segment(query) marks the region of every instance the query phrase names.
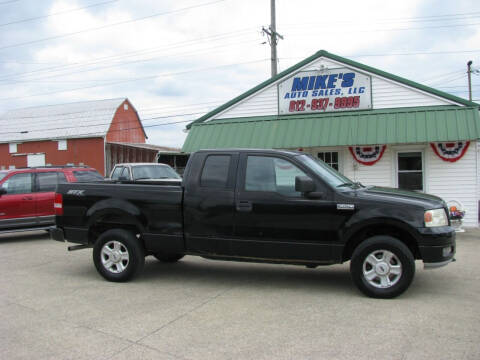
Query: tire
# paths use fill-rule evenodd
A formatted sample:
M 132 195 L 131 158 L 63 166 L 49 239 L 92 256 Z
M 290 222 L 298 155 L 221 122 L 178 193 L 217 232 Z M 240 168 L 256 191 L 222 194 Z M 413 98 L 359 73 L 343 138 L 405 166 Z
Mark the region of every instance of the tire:
M 398 239 L 388 236 L 374 236 L 360 243 L 354 251 L 352 255 L 350 266 L 350 270 L 353 281 L 360 291 L 369 297 L 378 298 L 393 298 L 403 293 L 410 285 L 413 279 L 415 272 L 415 261 L 411 251 L 407 246 Z
M 145 250 L 133 233 L 122 229 L 113 229 L 105 232 L 100 236 L 94 245 L 93 252 L 93 260 L 97 270 L 106 280 L 114 282 L 124 282 L 129 280 L 141 272 L 143 269 L 145 261 Z
M 161 253 L 157 253 L 152 255 L 158 260 L 162 262 L 169 263 L 173 263 L 178 261 L 184 257 L 186 255 L 182 254 L 169 254 Z

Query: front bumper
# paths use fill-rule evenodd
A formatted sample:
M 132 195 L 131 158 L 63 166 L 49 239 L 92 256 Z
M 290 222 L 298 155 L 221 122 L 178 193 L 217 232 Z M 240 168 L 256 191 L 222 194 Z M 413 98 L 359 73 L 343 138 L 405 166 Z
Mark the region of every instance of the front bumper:
M 442 227 L 426 228 L 419 228 L 418 230 L 421 235 L 421 239 L 419 241 L 419 248 L 422 259 L 426 268 L 434 268 L 444 266 L 453 261 L 456 251 L 456 234 L 454 228 L 447 226 Z

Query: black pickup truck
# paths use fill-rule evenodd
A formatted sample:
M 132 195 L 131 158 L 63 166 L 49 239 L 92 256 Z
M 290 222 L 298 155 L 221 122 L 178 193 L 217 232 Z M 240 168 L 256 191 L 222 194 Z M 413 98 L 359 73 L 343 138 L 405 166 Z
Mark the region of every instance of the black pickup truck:
M 425 267 L 437 267 L 445 265 L 455 259 L 455 231 L 450 225 L 446 203 L 436 196 L 390 188 L 368 187 L 353 182 L 324 163 L 301 152 L 289 151 L 233 149 L 200 151 L 191 155 L 181 184 L 133 183 L 75 183 L 58 185 L 55 201 L 57 227 L 51 230 L 52 239 L 80 244 L 69 249 L 93 247 L 93 261 L 99 273 L 109 281 L 127 281 L 142 270 L 146 255 L 152 255 L 163 262 L 176 262 L 185 255 L 196 255 L 211 259 L 304 265 L 312 268 L 322 265 L 343 263 L 349 260 L 352 278 L 357 287 L 368 296 L 382 298 L 393 298 L 405 291 L 412 282 L 415 271 L 415 260 L 423 260 Z

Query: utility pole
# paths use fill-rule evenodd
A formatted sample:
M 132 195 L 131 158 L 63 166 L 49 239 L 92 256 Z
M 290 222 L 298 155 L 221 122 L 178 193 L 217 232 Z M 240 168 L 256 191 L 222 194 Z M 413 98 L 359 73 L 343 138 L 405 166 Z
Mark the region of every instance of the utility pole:
M 471 69 L 472 61 L 468 61 L 467 65 L 468 83 L 469 101 L 472 101 L 472 96 L 471 79 L 471 73 L 472 73 Z
M 283 36 L 276 32 L 276 17 L 275 4 L 275 0 L 271 0 L 271 24 L 268 29 L 262 26 L 262 32 L 266 34 L 269 38 L 269 42 L 271 47 L 271 76 L 273 77 L 277 75 L 277 61 L 278 63 L 277 54 L 277 46 L 278 38 L 283 40 Z

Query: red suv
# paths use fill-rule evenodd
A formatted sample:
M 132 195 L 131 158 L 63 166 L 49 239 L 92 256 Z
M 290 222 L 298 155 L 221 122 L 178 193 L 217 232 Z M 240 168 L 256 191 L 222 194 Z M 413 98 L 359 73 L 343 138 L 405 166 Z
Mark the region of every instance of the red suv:
M 57 183 L 62 182 L 80 182 L 103 181 L 103 178 L 95 169 L 87 167 L 39 167 L 35 168 L 26 168 L 0 171 L 0 233 L 7 232 L 24 231 L 42 229 L 47 229 L 55 223 L 54 206 L 55 191 Z

